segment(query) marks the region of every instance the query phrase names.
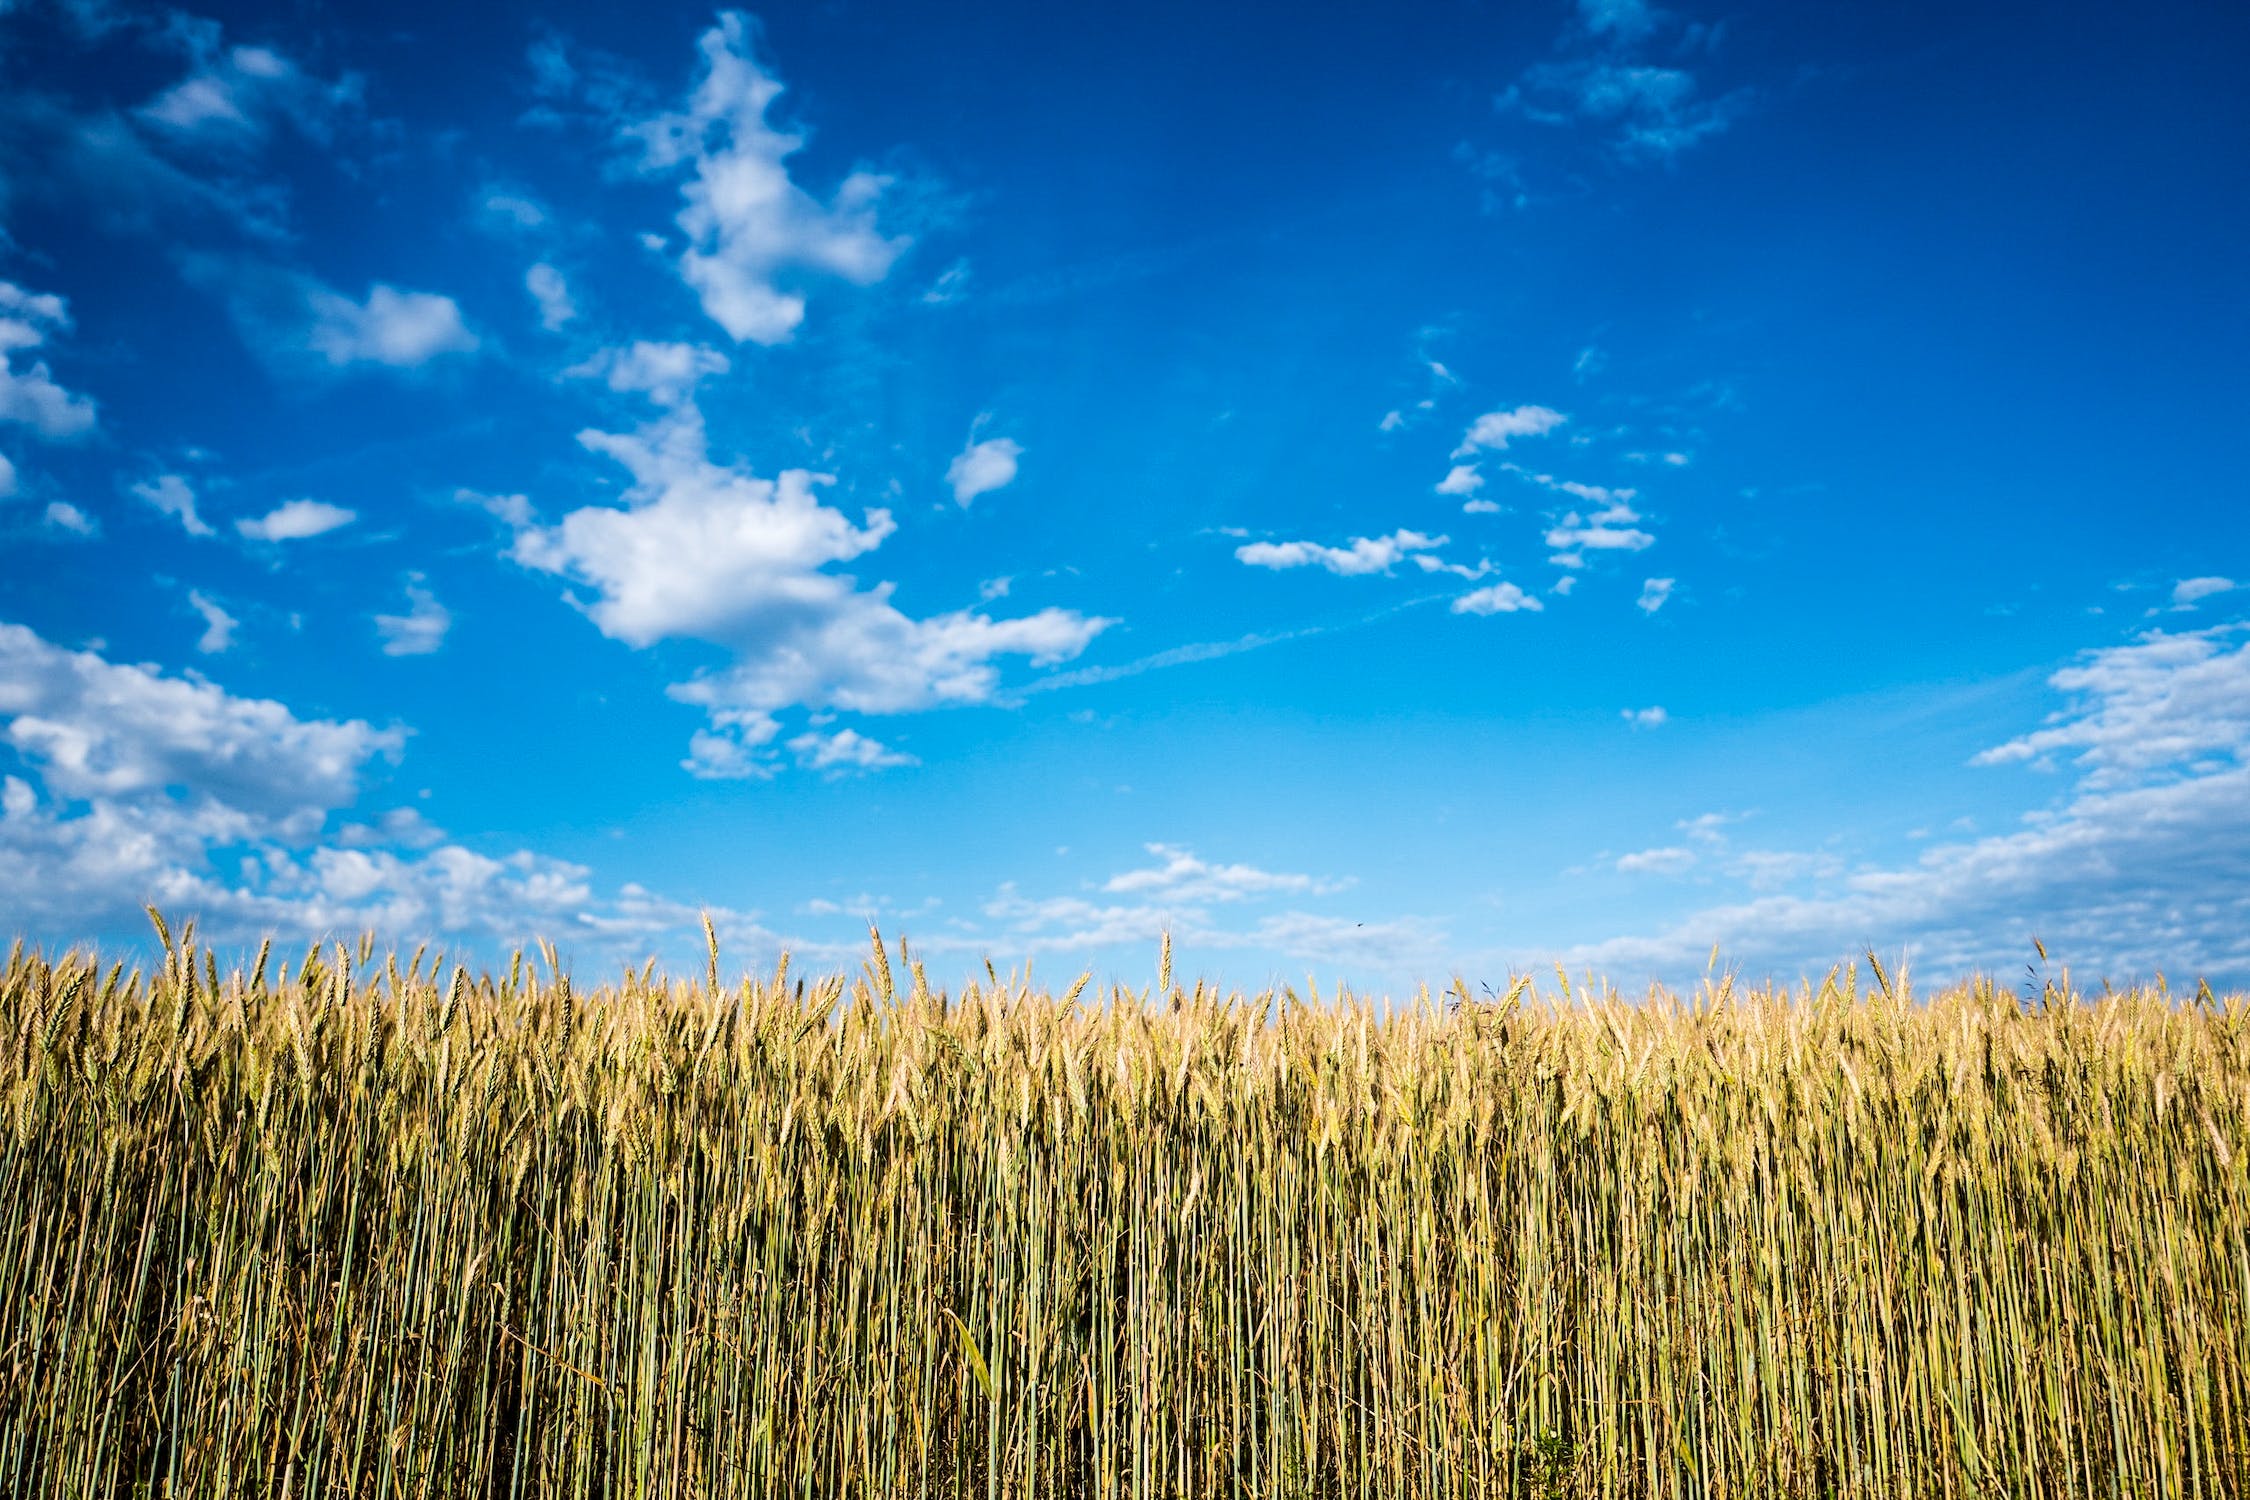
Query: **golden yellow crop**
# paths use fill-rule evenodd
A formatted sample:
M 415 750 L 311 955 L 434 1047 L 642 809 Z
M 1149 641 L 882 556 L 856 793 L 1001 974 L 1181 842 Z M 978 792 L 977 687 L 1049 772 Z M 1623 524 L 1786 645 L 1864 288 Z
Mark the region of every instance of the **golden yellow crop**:
M 1458 992 L 1395 1007 L 1173 987 L 1054 996 L 1002 981 L 943 996 L 880 948 L 857 979 L 741 981 L 634 976 L 587 993 L 519 958 L 503 978 L 336 949 L 225 976 L 187 933 L 148 976 L 16 954 L 5 971 L 0 1088 L 0 1494 L 62 1497 L 1343 1496 L 2250 1496 L 2250 1005 L 2149 992 L 2021 997 L 1985 985 L 1912 1000 L 1893 976 L 1843 972 L 1814 988 L 1635 999 L 1520 983 L 1496 1003 Z

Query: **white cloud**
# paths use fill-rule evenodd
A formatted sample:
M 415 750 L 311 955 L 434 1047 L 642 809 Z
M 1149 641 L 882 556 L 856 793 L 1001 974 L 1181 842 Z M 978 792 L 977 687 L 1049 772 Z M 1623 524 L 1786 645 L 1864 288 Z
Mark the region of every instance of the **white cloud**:
M 1545 608 L 1541 600 L 1526 593 L 1514 583 L 1502 582 L 1459 596 L 1450 605 L 1451 613 L 1487 616 L 1499 613 L 1540 612 Z
M 405 587 L 409 607 L 404 615 L 379 614 L 374 617 L 384 654 L 391 656 L 426 655 L 440 650 L 452 622 L 451 614 L 433 595 L 420 573 L 408 575 Z
M 1646 0 L 1577 0 L 1582 22 L 1590 32 L 1625 42 L 1639 40 L 1654 28 L 1655 18 Z
M 402 939 L 484 935 L 501 954 L 539 934 L 558 938 L 568 951 L 630 961 L 676 937 L 678 957 L 700 949 L 699 912 L 629 884 L 606 896 L 591 889 L 585 868 L 523 850 L 489 856 L 452 843 L 415 810 L 397 807 L 324 836 L 327 817 L 354 802 L 373 763 L 398 756 L 406 734 L 356 721 L 301 720 L 278 702 L 234 697 L 210 682 L 56 647 L 21 626 L 0 625 L 0 737 L 22 760 L 25 774 L 0 776 L 0 908 L 20 932 L 73 941 L 92 933 L 145 933 L 140 908 L 151 901 L 176 919 L 194 917 L 210 941 L 249 943 L 268 933 L 292 942 L 371 930 Z M 779 941 L 748 916 L 721 908 L 712 913 L 729 950 L 773 952 Z
M 637 122 L 625 132 L 640 145 L 642 170 L 658 175 L 686 165 L 691 174 L 677 221 L 690 243 L 678 262 L 684 279 L 699 293 L 705 311 L 737 341 L 775 344 L 788 341 L 804 317 L 804 295 L 797 285 L 808 276 L 828 276 L 865 286 L 881 280 L 908 242 L 879 232 L 875 209 L 889 179 L 863 169 L 852 172 L 825 204 L 791 180 L 786 161 L 803 145 L 803 137 L 774 129 L 765 118 L 784 87 L 753 55 L 755 23 L 731 10 L 700 38 L 703 71 L 683 110 Z
M 1512 89 L 1502 100 L 1542 123 L 1560 123 L 1572 117 L 1606 127 L 1619 154 L 1628 159 L 1667 159 L 1727 129 L 1749 105 L 1749 92 L 1739 90 L 1717 98 L 1701 98 L 1696 78 L 1684 69 L 1636 62 L 1581 58 L 1555 63 L 1542 63 L 1526 71 L 1519 89 Z
M 249 540 L 279 542 L 311 538 L 342 527 L 357 518 L 355 511 L 323 501 L 301 498 L 284 503 L 262 517 L 240 519 L 235 522 L 237 531 Z
M 1661 706 L 1651 706 L 1647 708 L 1622 710 L 1622 719 L 1634 730 L 1659 728 L 1668 722 L 1668 712 Z
M 1620 873 L 1634 874 L 1675 875 L 1684 873 L 1696 865 L 1697 857 L 1692 850 L 1682 847 L 1660 847 L 1627 854 L 1616 860 L 1615 867 Z
M 696 730 L 691 736 L 689 753 L 680 766 L 699 780 L 720 780 L 771 779 L 776 768 L 772 761 L 757 754 L 756 747 L 737 734 L 719 730 Z
M 239 332 L 253 351 L 277 366 L 346 368 L 363 363 L 412 370 L 446 355 L 472 352 L 480 346 L 451 298 L 434 293 L 402 290 L 384 283 L 373 284 L 364 300 L 356 300 L 299 271 L 248 259 L 188 254 L 181 261 L 189 280 L 220 295 Z
M 443 354 L 473 351 L 479 342 L 463 323 L 458 307 L 451 298 L 427 292 L 405 292 L 378 282 L 363 303 L 324 288 L 309 293 L 311 316 L 309 346 L 334 366 L 366 362 L 398 368 L 415 368 Z
M 769 715 L 793 707 L 885 714 L 992 700 L 999 688 L 998 657 L 1021 656 L 1043 666 L 1073 658 L 1112 621 L 1052 607 L 1011 619 L 962 610 L 918 619 L 895 607 L 888 582 L 867 588 L 828 568 L 874 551 L 896 528 L 888 510 L 871 509 L 858 524 L 819 498 L 832 478 L 794 469 L 769 480 L 709 459 L 701 416 L 690 403 L 631 434 L 585 432 L 581 442 L 627 467 L 634 479 L 622 506 L 587 505 L 550 526 L 524 525 L 517 532 L 512 555 L 527 567 L 578 580 L 595 591 L 584 611 L 602 633 L 640 648 L 665 638 L 691 638 L 729 648 L 733 665 L 673 688 L 675 698 L 704 707 L 721 726 L 732 716 Z
M 18 352 L 42 348 L 50 334 L 68 330 L 71 325 L 66 303 L 55 295 L 30 292 L 12 282 L 0 281 L 0 421 L 28 426 L 35 434 L 52 441 L 81 437 L 96 424 L 96 407 L 88 397 L 69 392 L 56 382 L 44 360 L 19 365 Z
M 1277 571 L 1315 565 L 1339 576 L 1356 576 L 1388 571 L 1411 554 L 1431 551 L 1445 545 L 1448 538 L 1402 529 L 1384 537 L 1352 539 L 1348 547 L 1331 547 L 1308 541 L 1247 543 L 1235 549 L 1236 559 L 1248 565 Z
M 4 454 L 0 454 L 0 499 L 9 497 L 17 493 L 18 483 L 17 472 L 13 464 Z
M 949 305 L 959 300 L 965 294 L 971 274 L 968 262 L 961 260 L 948 267 L 923 294 L 921 299 L 925 304 L 935 306 Z
M 1628 507 L 1638 496 L 1638 490 L 1631 488 L 1614 488 L 1561 479 L 1551 474 L 1534 472 L 1512 462 L 1502 466 L 1528 482 L 1556 492 L 1566 494 L 1591 505 Z
M 460 503 L 474 505 L 513 530 L 519 530 L 533 525 L 535 517 L 533 509 L 527 496 L 520 494 L 491 495 L 464 488 L 455 490 L 455 499 Z
M 68 798 L 117 797 L 189 788 L 242 813 L 273 817 L 342 805 L 354 797 L 361 768 L 374 756 L 395 756 L 404 744 L 401 730 L 376 730 L 364 722 L 301 721 L 275 701 L 236 698 L 201 678 L 169 677 L 151 666 L 115 665 L 94 654 L 53 646 L 23 626 L 0 624 L 0 718 L 8 721 L 2 738 L 39 771 L 49 790 Z
M 1401 411 L 1395 409 L 1387 412 L 1378 424 L 1380 431 L 1387 433 L 1396 431 L 1406 426 L 1406 419 Z
M 262 144 L 277 120 L 287 120 L 311 140 L 326 143 L 337 114 L 358 104 L 363 90 L 357 76 L 347 74 L 332 83 L 308 75 L 294 61 L 271 47 L 255 45 L 224 46 L 219 24 L 175 14 L 166 27 L 166 37 L 180 44 L 191 60 L 191 73 L 135 112 L 142 121 L 178 144 L 241 150 Z
M 1007 437 L 970 442 L 950 463 L 945 476 L 952 487 L 957 504 L 966 507 L 978 496 L 1005 487 L 1017 477 L 1019 459 L 1024 451 L 1019 444 Z
M 1617 503 L 1589 517 L 1576 512 L 1568 513 L 1559 524 L 1545 534 L 1546 543 L 1553 551 L 1550 560 L 1556 566 L 1574 568 L 1583 567 L 1587 551 L 1639 552 L 1654 544 L 1655 537 L 1631 524 L 1641 519 L 1628 505 Z
M 2204 576 L 2179 580 L 2171 592 L 2172 605 L 2179 609 L 2191 609 L 2202 600 L 2232 591 L 2238 586 L 2233 579 L 2221 577 Z
M 1014 883 L 1004 883 L 980 910 L 1002 929 L 997 933 L 967 928 L 932 935 L 923 945 L 933 951 L 1006 949 L 1012 952 L 1063 952 L 1076 964 L 1098 949 L 1128 947 L 1151 956 L 1160 935 L 1169 932 L 1175 943 L 1175 973 L 1185 979 L 1196 950 L 1265 950 L 1285 955 L 1285 963 L 1346 963 L 1403 977 L 1409 966 L 1436 975 L 1448 958 L 1446 936 L 1437 924 L 1421 917 L 1308 911 L 1291 906 L 1256 914 L 1243 910 L 1294 899 L 1329 897 L 1349 889 L 1353 882 L 1205 861 L 1181 845 L 1151 844 L 1157 865 L 1114 874 L 1098 888 L 1098 900 L 1079 895 L 1026 896 Z
M 851 771 L 862 772 L 919 764 L 914 756 L 893 750 L 853 729 L 845 728 L 829 733 L 809 731 L 787 740 L 787 747 L 795 753 L 800 766 L 810 770 L 834 773 Z
M 1474 464 L 1457 464 L 1452 467 L 1447 474 L 1435 487 L 1435 493 L 1451 496 L 1471 496 L 1484 486 L 1485 481 Z
M 204 620 L 206 629 L 195 645 L 198 652 L 205 654 L 220 654 L 231 648 L 239 621 L 215 601 L 200 591 L 190 591 L 188 598 L 189 604 Z
M 98 534 L 99 528 L 96 522 L 76 505 L 60 500 L 48 503 L 43 516 L 50 527 L 82 537 L 91 537 Z
M 1473 499 L 1463 503 L 1462 510 L 1464 514 L 1500 514 L 1504 508 L 1496 502 L 1484 499 Z
M 1525 405 L 1509 410 L 1488 412 L 1475 419 L 1452 456 L 1457 459 L 1467 458 L 1481 450 L 1506 450 L 1514 438 L 1541 436 L 1568 422 L 1566 415 L 1543 406 Z
M 183 476 L 167 473 L 150 480 L 136 482 L 130 486 L 130 493 L 146 502 L 160 512 L 174 517 L 189 535 L 203 537 L 213 535 L 213 529 L 198 515 L 196 495 Z
M 1987 750 L 1974 759 L 1976 765 L 2041 762 L 2066 754 L 2089 788 L 2108 789 L 2179 767 L 2240 756 L 2250 743 L 2250 643 L 2239 642 L 2244 626 L 2225 626 L 2178 634 L 2151 632 L 2130 645 L 2091 652 L 2081 664 L 2054 673 L 2049 684 L 2074 698 L 2046 727 Z
M 499 190 L 488 191 L 481 204 L 484 215 L 492 223 L 517 230 L 535 230 L 547 224 L 548 215 L 542 206 L 525 195 Z
M 550 264 L 541 261 L 530 267 L 525 276 L 525 288 L 538 307 L 542 327 L 549 331 L 559 330 L 577 316 L 577 310 L 562 272 Z
M 585 361 L 563 372 L 573 378 L 602 377 L 613 391 L 643 393 L 658 406 L 677 407 L 690 400 L 703 380 L 730 372 L 730 360 L 719 351 L 702 346 L 679 343 L 636 341 L 632 345 L 602 349 Z
M 1149 842 L 1143 848 L 1161 862 L 1157 865 L 1115 874 L 1102 885 L 1103 892 L 1124 895 L 1141 895 L 1170 902 L 1226 902 L 1277 894 L 1325 894 L 1343 889 L 1350 883 L 1317 879 L 1309 875 L 1266 871 L 1246 864 L 1214 864 L 1201 859 L 1185 846 Z
M 2084 979 L 2208 974 L 2216 985 L 2250 983 L 2250 652 L 2236 626 L 2179 634 L 2149 633 L 2128 644 L 2098 649 L 2049 679 L 2069 700 L 2043 727 L 1975 757 L 1986 766 L 2068 758 L 2076 782 L 2058 801 L 2027 816 L 2015 831 L 1935 845 L 1910 866 L 1846 869 L 1833 854 L 1751 850 L 1729 858 L 1728 870 L 1755 888 L 1811 879 L 1816 886 L 1703 909 L 1651 936 L 1615 939 L 1572 950 L 1566 960 L 1619 973 L 1683 976 L 1700 971 L 1712 942 L 1743 962 L 1820 969 L 1873 945 L 1886 954 L 1910 944 L 1923 979 L 2013 967 L 2028 955 L 2033 933 Z
M 1670 597 L 1676 582 L 1674 578 L 1647 578 L 1636 602 L 1642 612 L 1652 615 L 1663 607 Z

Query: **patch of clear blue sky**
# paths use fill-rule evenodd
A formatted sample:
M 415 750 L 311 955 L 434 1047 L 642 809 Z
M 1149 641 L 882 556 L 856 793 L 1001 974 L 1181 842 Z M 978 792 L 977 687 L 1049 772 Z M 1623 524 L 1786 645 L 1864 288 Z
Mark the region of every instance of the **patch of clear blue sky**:
M 773 118 L 808 137 L 787 170 L 821 202 L 861 166 L 889 176 L 876 220 L 911 244 L 878 280 L 805 277 L 806 318 L 787 343 L 735 342 L 682 282 L 679 178 L 634 169 L 619 124 L 682 106 L 712 12 L 694 6 L 217 8 L 226 45 L 257 44 L 357 93 L 234 146 L 148 149 L 179 176 L 160 180 L 94 148 L 193 68 L 193 50 L 123 8 L 96 25 L 32 4 L 0 18 L 7 281 L 67 298 L 73 326 L 36 352 L 100 409 L 96 434 L 51 443 L 0 425 L 19 491 L 1 510 L 0 615 L 53 641 L 326 717 L 408 725 L 409 743 L 327 827 L 407 804 L 481 854 L 524 850 L 585 865 L 596 904 L 625 884 L 742 913 L 749 940 L 849 941 L 864 896 L 959 967 L 978 949 L 1140 975 L 1158 921 L 1211 934 L 1184 959 L 1243 983 L 1313 969 L 1388 986 L 1593 953 L 1629 983 L 1680 961 L 1603 942 L 1678 929 L 1784 974 L 1874 945 L 1998 965 L 2086 904 L 2082 884 L 1992 889 L 1989 942 L 1944 935 L 1945 913 L 1853 904 L 1851 879 L 2071 813 L 2086 771 L 1969 763 L 2067 704 L 2043 679 L 2084 652 L 2233 619 L 2233 594 L 2151 620 L 2181 578 L 2246 576 L 2241 416 L 2250 403 L 2245 12 L 2230 6 L 1472 6 L 827 6 L 760 9 L 754 53 L 786 87 Z M 994 702 L 902 714 L 790 712 L 783 737 L 850 726 L 919 763 L 837 777 L 783 763 L 770 779 L 703 781 L 680 766 L 706 715 L 664 690 L 737 654 L 703 640 L 611 640 L 565 597 L 594 591 L 508 560 L 506 535 L 455 490 L 526 494 L 544 519 L 617 499 L 624 473 L 575 434 L 634 429 L 650 409 L 563 370 L 636 338 L 709 345 L 732 363 L 699 393 L 716 460 L 832 473 L 827 504 L 895 512 L 896 534 L 833 572 L 890 581 L 909 616 L 1065 608 L 1118 621 L 1058 667 L 1006 660 Z M 327 368 L 244 316 L 239 266 L 298 271 L 357 299 L 376 283 L 453 298 L 477 349 L 410 368 Z M 2195 875 L 2117 868 L 2120 912 L 2076 936 L 2088 964 L 2142 970 L 2153 952 L 2242 979 L 2233 863 L 2196 845 Z M 1404 530 L 1450 538 L 1443 555 L 1489 575 L 1247 567 L 1235 549 L 1252 540 L 1339 546 Z M 1589 505 L 1506 470 L 1505 462 L 1576 484 L 1631 490 L 1647 550 L 1592 554 L 1566 597 L 1543 534 Z M 1481 457 L 1487 515 L 1434 491 L 1475 416 L 1534 404 L 1570 420 Z M 230 523 L 301 497 L 352 508 L 354 524 L 300 543 L 244 545 Z M 437 652 L 384 656 L 371 617 L 403 609 L 409 572 L 452 616 Z M 944 474 L 972 434 L 1022 444 L 1016 480 L 957 507 Z M 51 938 L 128 931 L 130 881 L 87 897 L 84 923 L 23 899 L 17 922 Z M 168 471 L 192 478 L 217 537 L 191 537 L 125 488 Z M 1153 843 L 1247 870 L 1239 900 L 1154 876 Z M 1272 643 L 1041 692 L 1042 678 L 1269 636 Z M 580 316 L 549 333 L 523 285 L 535 260 L 565 275 Z M 1457 614 L 1453 598 L 1507 580 L 1545 603 L 1539 613 Z M 231 649 L 199 653 L 191 588 L 239 617 Z M 1745 902 L 1836 899 L 1810 931 Z M 542 96 L 529 51 L 568 57 L 575 87 Z M 483 205 L 496 193 L 539 205 L 544 224 L 513 228 Z M 88 540 L 41 519 L 60 500 L 100 527 Z M 36 786 L 43 762 L 20 739 L 0 759 Z M 222 887 L 241 848 L 214 843 L 205 872 Z M 1660 609 L 1636 606 L 1649 578 L 1676 580 Z M 684 953 L 671 928 L 622 941 Z M 1121 929 L 1046 903 L 1110 909 Z

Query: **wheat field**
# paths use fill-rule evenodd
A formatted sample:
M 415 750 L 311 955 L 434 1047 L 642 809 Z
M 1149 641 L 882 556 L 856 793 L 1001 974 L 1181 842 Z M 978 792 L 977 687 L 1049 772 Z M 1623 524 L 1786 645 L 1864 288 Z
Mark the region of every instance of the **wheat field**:
M 2250 1004 L 2211 996 L 1970 987 L 1922 996 L 1872 962 L 1795 989 L 1622 997 L 1568 980 L 1377 1006 L 1349 995 L 1227 994 L 1173 983 L 1168 950 L 1153 989 L 1049 993 L 1007 975 L 937 994 L 910 956 L 875 939 L 857 976 L 744 978 L 629 976 L 583 991 L 536 956 L 495 976 L 338 945 L 225 972 L 188 930 L 149 974 L 16 951 L 6 967 L 0 1182 L 0 1494 L 51 1496 L 2250 1496 Z

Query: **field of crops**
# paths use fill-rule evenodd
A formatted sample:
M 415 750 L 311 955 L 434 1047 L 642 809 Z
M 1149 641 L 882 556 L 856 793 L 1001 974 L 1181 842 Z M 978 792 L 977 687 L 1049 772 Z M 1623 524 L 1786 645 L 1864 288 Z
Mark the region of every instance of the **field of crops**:
M 1552 983 L 1375 1006 L 1333 995 L 1220 996 L 1201 986 L 1049 994 L 1000 976 L 948 997 L 879 943 L 857 977 L 744 979 L 628 977 L 581 991 L 535 958 L 494 977 L 337 947 L 226 974 L 184 934 L 152 975 L 18 954 L 6 969 L 0 1160 L 0 1494 L 50 1496 L 924 1496 L 2250 1496 L 2250 1006 L 2200 995 L 1906 991 L 1900 978 L 1863 965 L 1810 990 L 1621 998 Z

